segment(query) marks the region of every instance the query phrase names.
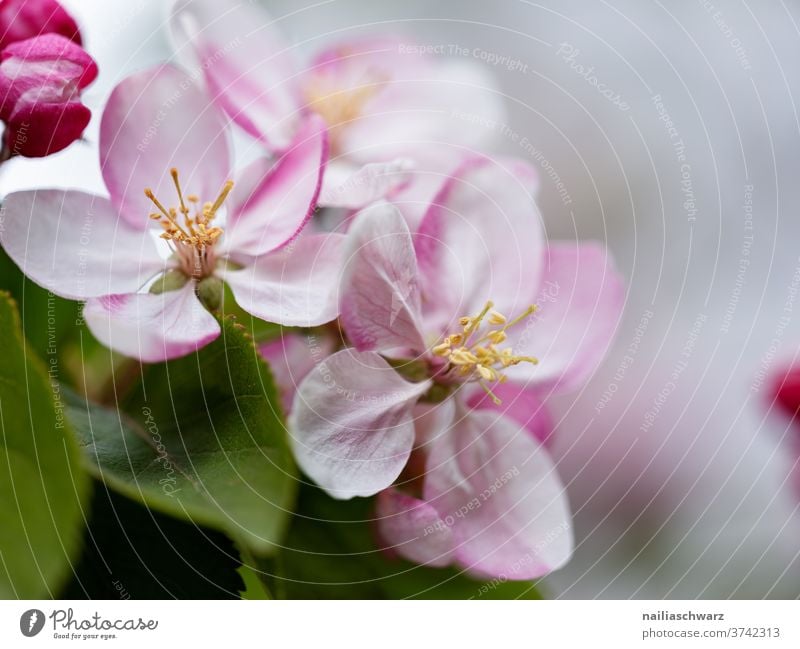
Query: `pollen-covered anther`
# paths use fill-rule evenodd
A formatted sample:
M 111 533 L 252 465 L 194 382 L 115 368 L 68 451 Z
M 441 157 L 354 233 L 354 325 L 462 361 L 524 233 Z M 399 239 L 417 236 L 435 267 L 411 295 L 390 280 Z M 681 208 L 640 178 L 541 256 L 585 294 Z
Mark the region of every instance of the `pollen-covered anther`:
M 489 367 L 483 365 L 477 364 L 476 369 L 480 375 L 484 380 L 491 381 L 495 381 L 498 379 L 498 375 L 496 371 Z
M 488 301 L 479 315 L 460 317 L 459 323 L 463 330 L 446 336 L 443 341 L 432 348 L 433 354 L 447 359 L 450 372 L 464 380 L 477 380 L 495 403 L 501 402 L 492 392 L 490 384 L 502 384 L 508 379 L 501 370 L 525 362 L 533 364 L 539 363 L 535 357 L 515 354 L 511 347 L 497 347 L 508 339 L 507 331 L 535 312 L 537 307 L 532 305 L 521 314 L 510 321 L 502 314 L 493 310 L 493 303 Z M 500 328 L 482 329 L 484 321 L 489 325 Z
M 449 356 L 451 354 L 452 350 L 449 338 L 446 338 L 443 342 L 433 347 L 432 350 L 434 354 L 445 357 Z
M 170 172 L 177 195 L 178 206 L 167 208 L 158 200 L 151 189 L 147 188 L 143 191 L 158 210 L 149 217 L 163 226 L 164 232 L 159 236 L 171 244 L 184 272 L 191 277 L 202 278 L 210 275 L 214 268 L 213 246 L 223 233 L 222 228 L 211 224 L 233 187 L 233 182 L 229 180 L 223 186 L 215 201 L 202 203 L 197 195 L 191 194 L 185 197 L 181 185 L 178 170 L 173 167 Z

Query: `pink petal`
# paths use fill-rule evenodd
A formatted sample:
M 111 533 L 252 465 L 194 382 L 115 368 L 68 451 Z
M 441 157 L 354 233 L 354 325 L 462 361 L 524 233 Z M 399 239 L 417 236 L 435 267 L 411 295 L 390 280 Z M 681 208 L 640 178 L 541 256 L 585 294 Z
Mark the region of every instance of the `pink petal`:
M 414 410 L 416 447 L 427 452 L 427 447 L 442 435 L 447 434 L 455 417 L 455 399 L 447 399 L 437 403 L 419 403 Z
M 419 352 L 426 350 L 419 328 L 419 293 L 417 285 L 417 267 L 413 245 L 407 225 L 395 208 L 388 203 L 378 203 L 362 211 L 355 219 L 348 233 L 341 287 L 341 321 L 349 340 L 358 350 L 389 350 L 395 348 L 406 348 Z
M 81 102 L 80 91 L 96 78 L 98 69 L 92 58 L 78 45 L 64 37 L 56 34 L 44 34 L 7 46 L 0 54 L 0 117 L 8 126 L 4 135 L 6 147 L 11 154 L 32 157 L 42 157 L 64 149 L 81 136 L 92 114 Z
M 543 239 L 538 211 L 532 193 L 537 177 L 531 166 L 520 161 L 494 160 L 481 156 L 468 159 L 435 197 L 415 236 L 415 244 L 420 267 L 425 314 L 432 327 L 452 326 L 452 320 L 460 316 L 477 314 L 488 300 L 493 301 L 497 311 L 510 317 L 530 306 L 539 282 L 543 253 Z
M 77 90 L 83 89 L 95 80 L 98 74 L 98 68 L 92 57 L 79 45 L 61 35 L 50 33 L 45 33 L 12 44 L 2 50 L 0 57 L 5 75 L 13 80 L 22 82 L 35 79 L 61 83 L 62 96 L 71 94 L 72 83 Z M 4 96 L 3 103 L 8 98 Z
M 527 430 L 540 442 L 546 445 L 552 438 L 554 426 L 551 416 L 544 402 L 536 390 L 519 383 L 511 382 L 491 386 L 492 392 L 502 403 L 496 404 L 482 389 L 476 389 L 474 393 L 468 400 L 469 407 L 475 409 L 486 409 L 503 415 L 514 421 Z
M 363 161 L 413 154 L 416 149 L 426 144 L 441 143 L 471 149 L 497 137 L 499 127 L 506 123 L 502 97 L 493 80 L 481 67 L 470 62 L 435 59 L 428 61 L 424 68 L 395 71 L 365 105 L 360 116 L 343 130 L 340 140 L 342 153 Z M 407 59 L 413 57 L 406 54 L 399 57 Z
M 171 24 L 179 49 L 192 48 L 202 67 L 206 81 L 215 102 L 241 127 L 250 135 L 262 140 L 273 149 L 281 149 L 290 144 L 298 119 L 299 93 L 295 77 L 296 72 L 292 54 L 273 21 L 262 8 L 251 2 L 230 2 L 215 0 L 182 0 L 175 5 Z
M 584 383 L 601 362 L 612 339 L 624 304 L 624 283 L 606 250 L 598 244 L 557 243 L 549 246 L 545 259 L 545 267 L 538 297 L 535 301 L 539 308 L 530 325 L 510 329 L 508 343 L 517 354 L 536 356 L 540 362 L 535 367 L 524 362 L 508 370 L 508 376 L 520 381 L 530 381 L 540 389 L 571 391 Z
M 413 407 L 417 400 L 430 386 L 430 382 L 411 383 L 405 380 L 378 354 L 347 349 L 332 355 L 304 380 L 299 387 L 288 422 L 294 454 L 305 473 L 333 497 L 343 499 L 359 496 L 371 496 L 392 484 L 406 464 L 414 442 Z
M 14 192 L 4 199 L 0 244 L 25 274 L 38 284 L 60 296 L 71 299 L 83 299 L 115 293 L 135 292 L 157 273 L 164 270 L 166 262 L 160 256 L 149 233 L 132 228 L 126 223 L 119 220 L 108 199 L 74 191 L 52 190 Z
M 415 149 L 413 153 L 414 168 L 410 181 L 392 194 L 391 201 L 398 208 L 408 224 L 412 234 L 416 233 L 425 215 L 441 190 L 469 156 L 463 151 L 444 146 L 426 146 Z
M 215 339 L 220 333 L 219 323 L 202 305 L 196 296 L 194 282 L 188 282 L 183 288 L 159 294 L 143 293 L 105 296 L 88 300 L 84 308 L 84 318 L 93 335 L 102 343 L 117 352 L 147 362 L 160 362 L 183 356 L 196 351 Z
M 316 206 L 327 158 L 327 135 L 320 118 L 312 117 L 305 121 L 293 143 L 277 160 L 262 158 L 250 164 L 237 181 L 230 200 L 228 225 L 225 230 L 224 248 L 236 254 L 258 256 L 282 246 L 297 235 L 310 218 Z
M 570 512 L 564 488 L 546 451 L 533 437 L 520 430 L 514 421 L 492 412 L 479 410 L 468 412 L 463 411 L 451 430 L 432 445 L 424 490 L 425 498 L 452 529 L 456 560 L 463 567 L 479 575 L 515 580 L 538 578 L 564 565 L 571 555 L 573 546 Z
M 20 110 L 16 110 L 6 122 L 7 126 L 4 136 L 6 148 L 14 154 L 26 157 L 43 157 L 61 151 L 81 137 L 91 118 L 91 111 L 77 100 L 64 103 L 49 103 L 42 101 L 34 101 Z
M 123 217 L 134 226 L 144 228 L 149 223 L 148 214 L 154 211 L 153 205 L 144 195 L 145 188 L 151 188 L 159 200 L 168 207 L 177 205 L 177 195 L 170 173 L 170 168 L 177 167 L 185 195 L 195 194 L 203 201 L 214 201 L 228 176 L 230 167 L 227 134 L 219 115 L 209 104 L 209 99 L 188 74 L 169 64 L 164 64 L 129 76 L 116 86 L 109 99 L 103 114 L 100 133 L 100 160 L 104 179 L 113 203 Z
M 389 544 L 392 551 L 413 562 L 434 567 L 444 567 L 451 563 L 454 550 L 451 528 L 440 518 L 436 509 L 429 504 L 391 487 L 378 494 L 376 501 L 376 513 L 379 532 L 382 539 Z
M 402 50 L 411 44 L 408 39 L 386 34 L 370 35 L 353 37 L 322 49 L 313 59 L 309 83 L 322 83 L 325 87 L 346 90 L 368 81 L 377 81 L 386 80 L 396 76 L 400 78 L 414 78 L 430 66 L 430 58 L 406 54 Z
M 3 0 L 0 4 L 0 50 L 7 48 L 10 44 L 40 35 L 51 33 L 58 34 L 81 46 L 81 38 L 78 26 L 65 9 L 55 0 Z
M 267 321 L 289 326 L 317 326 L 334 320 L 338 315 L 338 289 L 340 278 L 344 236 L 336 234 L 303 235 L 290 245 L 258 258 L 250 265 L 238 270 L 222 270 L 217 273 L 230 285 L 237 303 L 250 314 Z
M 397 158 L 387 162 L 368 163 L 360 167 L 342 163 L 328 167 L 319 202 L 322 206 L 358 209 L 378 200 L 389 198 L 406 185 L 412 177 L 413 161 L 407 158 Z
M 259 350 L 261 355 L 269 364 L 272 374 L 281 397 L 284 413 L 290 412 L 293 400 L 298 386 L 307 375 L 313 371 L 316 366 L 327 358 L 333 351 L 337 342 L 334 336 L 310 332 L 306 334 L 294 333 L 286 333 L 279 337 L 260 346 Z

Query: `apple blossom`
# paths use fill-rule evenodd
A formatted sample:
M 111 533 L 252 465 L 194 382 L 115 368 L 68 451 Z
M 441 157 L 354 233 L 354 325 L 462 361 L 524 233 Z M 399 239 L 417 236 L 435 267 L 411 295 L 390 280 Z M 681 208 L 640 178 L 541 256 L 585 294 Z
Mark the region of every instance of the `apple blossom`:
M 503 106 L 493 81 L 477 63 L 462 58 L 426 55 L 408 41 L 393 37 L 358 36 L 320 50 L 307 66 L 298 65 L 273 21 L 259 6 L 238 0 L 178 0 L 173 8 L 172 27 L 180 51 L 187 49 L 195 54 L 215 100 L 240 127 L 274 151 L 283 149 L 310 114 L 321 116 L 328 126 L 331 142 L 331 160 L 319 204 L 358 209 L 379 198 L 388 198 L 408 181 L 420 146 L 441 142 L 456 149 L 480 145 L 492 131 L 492 125 L 503 124 Z
M 229 286 L 241 308 L 260 318 L 291 326 L 315 326 L 338 316 L 335 291 L 341 235 L 302 234 L 316 202 L 326 158 L 326 132 L 318 121 L 308 121 L 279 159 L 258 159 L 230 180 L 230 154 L 224 125 L 202 89 L 177 67 L 164 65 L 129 76 L 113 90 L 101 122 L 100 153 L 103 175 L 110 199 L 77 191 L 41 190 L 12 193 L 5 200 L 0 245 L 32 280 L 64 298 L 86 300 L 83 317 L 96 338 L 114 350 L 153 363 L 187 354 L 219 336 L 217 319 L 207 310 L 219 307 L 223 282 Z M 166 259 L 158 242 L 172 253 Z
M 576 389 L 597 366 L 612 336 L 622 307 L 623 287 L 605 251 L 593 244 L 545 244 L 530 191 L 536 176 L 527 164 L 517 161 L 514 170 L 479 155 L 467 160 L 439 192 L 413 236 L 395 207 L 381 202 L 357 214 L 348 233 L 340 294 L 341 329 L 352 347 L 337 352 L 315 367 L 299 385 L 288 421 L 293 447 L 301 468 L 328 493 L 337 498 L 378 495 L 379 531 L 399 555 L 429 565 L 457 564 L 475 573 L 523 580 L 540 576 L 564 564 L 571 552 L 571 529 L 565 493 L 542 440 L 550 430 L 540 399 L 552 392 Z

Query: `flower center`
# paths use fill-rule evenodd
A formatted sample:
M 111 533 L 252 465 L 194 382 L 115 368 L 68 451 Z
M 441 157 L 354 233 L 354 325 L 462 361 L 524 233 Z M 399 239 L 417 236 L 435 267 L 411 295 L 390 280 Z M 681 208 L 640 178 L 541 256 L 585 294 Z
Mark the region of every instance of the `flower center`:
M 518 324 L 537 310 L 535 305 L 529 306 L 523 313 L 509 321 L 504 315 L 493 310 L 493 303 L 489 300 L 478 315 L 460 317 L 461 331 L 446 336 L 443 341 L 432 348 L 434 354 L 449 361 L 441 376 L 446 377 L 456 377 L 463 381 L 477 381 L 495 403 L 499 406 L 500 400 L 491 390 L 493 385 L 503 383 L 508 379 L 502 370 L 523 362 L 538 364 L 538 359 L 530 356 L 515 355 L 511 347 L 500 347 L 507 338 L 508 329 Z
M 305 95 L 311 109 L 322 117 L 328 126 L 331 149 L 337 150 L 341 134 L 341 130 L 360 116 L 365 105 L 379 90 L 379 84 L 383 79 L 378 75 L 369 75 L 364 79 L 362 84 L 349 88 L 338 87 L 330 81 L 320 76 L 305 89 Z
M 158 222 L 165 229 L 160 237 L 168 241 L 179 261 L 181 270 L 189 277 L 201 279 L 210 275 L 213 271 L 216 263 L 213 247 L 223 232 L 222 228 L 212 225 L 216 215 L 233 187 L 233 182 L 229 180 L 224 184 L 219 194 L 214 202 L 202 202 L 196 195 L 189 195 L 184 198 L 177 168 L 170 171 L 178 198 L 178 207 L 165 207 L 155 196 L 150 187 L 144 190 L 145 195 L 153 202 L 158 211 L 150 214 L 150 218 Z

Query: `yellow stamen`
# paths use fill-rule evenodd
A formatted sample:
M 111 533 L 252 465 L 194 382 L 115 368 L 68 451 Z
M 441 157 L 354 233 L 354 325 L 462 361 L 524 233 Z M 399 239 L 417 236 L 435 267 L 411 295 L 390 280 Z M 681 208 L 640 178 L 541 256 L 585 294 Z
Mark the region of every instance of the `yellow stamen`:
M 510 347 L 499 349 L 499 345 L 508 339 L 507 329 L 518 324 L 536 311 L 537 307 L 531 304 L 525 311 L 510 321 L 502 314 L 493 310 L 493 303 L 489 300 L 477 316 L 463 316 L 458 321 L 463 330 L 446 336 L 443 341 L 432 348 L 433 354 L 447 359 L 448 367 L 458 376 L 468 380 L 477 380 L 496 404 L 501 403 L 488 384 L 502 384 L 508 379 L 501 370 L 524 362 L 538 365 L 538 359 L 532 356 L 516 355 Z M 500 329 L 491 329 L 481 327 L 485 322 Z
M 441 356 L 449 356 L 451 353 L 451 347 L 450 343 L 448 339 L 438 345 L 434 346 L 432 350 L 434 354 Z
M 207 227 L 214 218 L 233 188 L 233 182 L 229 180 L 223 186 L 214 202 L 202 203 L 197 195 L 190 194 L 185 197 L 177 168 L 171 168 L 170 172 L 177 196 L 178 207 L 165 207 L 155 196 L 149 187 L 144 192 L 148 199 L 154 204 L 158 211 L 150 214 L 150 218 L 160 223 L 164 230 L 160 237 L 170 242 L 180 262 L 182 270 L 190 276 L 200 278 L 207 276 L 212 272 L 216 263 L 212 248 L 224 231 L 219 227 Z M 193 215 L 187 201 L 194 209 Z
M 486 393 L 492 400 L 494 404 L 498 406 L 502 404 L 502 400 L 498 398 L 486 384 L 480 381 L 481 386 Z
M 152 201 L 162 214 L 168 218 L 170 218 L 169 213 L 165 207 L 161 204 L 155 196 L 151 188 L 146 188 L 144 191 L 145 196 Z
M 334 152 L 338 149 L 342 130 L 361 116 L 364 107 L 367 103 L 381 88 L 381 84 L 386 80 L 386 76 L 378 72 L 368 71 L 361 80 L 356 80 L 351 87 L 341 87 L 333 80 L 326 78 L 325 74 L 312 77 L 312 81 L 305 89 L 305 96 L 310 108 L 324 119 L 328 127 L 329 139 Z
M 470 318 L 469 324 L 465 326 L 464 331 L 465 339 L 465 343 L 468 341 L 471 335 L 480 325 L 483 319 L 493 306 L 493 302 L 488 301 L 480 313 L 474 318 Z
M 479 364 L 476 365 L 476 369 L 482 378 L 488 381 L 497 381 L 497 374 L 492 368 Z
M 189 210 L 185 204 L 181 187 L 179 180 L 178 170 L 173 167 L 170 171 L 176 190 L 179 200 L 180 206 L 180 210 L 184 217 L 187 221 L 187 224 L 190 223 L 189 216 Z
M 213 204 L 210 210 L 210 215 L 208 219 L 209 220 L 213 219 L 217 212 L 220 208 L 224 202 L 231 191 L 234 185 L 233 181 L 228 180 L 224 185 L 218 196 L 216 200 Z

